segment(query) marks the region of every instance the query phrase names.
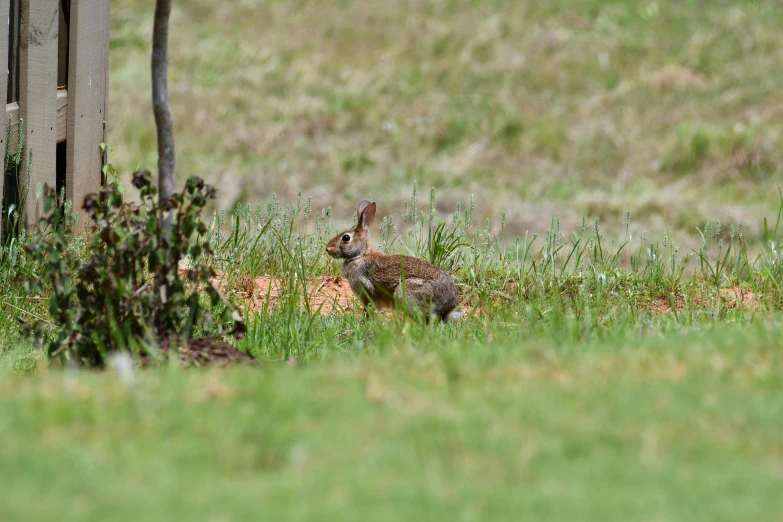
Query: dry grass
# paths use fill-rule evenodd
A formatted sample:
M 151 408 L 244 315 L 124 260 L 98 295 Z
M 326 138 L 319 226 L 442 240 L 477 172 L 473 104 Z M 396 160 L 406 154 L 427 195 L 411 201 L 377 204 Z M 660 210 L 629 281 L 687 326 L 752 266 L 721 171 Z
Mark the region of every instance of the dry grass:
M 507 211 L 507 234 L 542 233 L 553 214 L 570 230 L 583 216 L 600 217 L 608 233 L 622 230 L 626 211 L 632 214 L 635 232 L 674 233 L 679 244 L 697 245 L 695 230 L 708 219 L 755 224 L 776 209 L 775 181 L 780 178 L 783 105 L 779 92 L 783 49 L 778 45 L 783 8 L 772 2 L 712 2 L 709 9 L 670 0 L 639 3 L 578 0 L 557 3 L 436 0 L 409 2 L 279 2 L 190 0 L 186 6 L 176 2 L 171 23 L 171 95 L 176 128 L 179 175 L 200 174 L 220 188 L 221 205 L 256 200 L 277 192 L 282 202 L 290 202 L 301 188 L 317 207 L 334 206 L 338 217 L 349 216 L 357 199 L 370 195 L 383 200 L 383 212 L 396 212 L 416 179 L 422 188 L 438 187 L 440 210 L 448 213 L 475 193 L 478 220 Z M 149 54 L 152 8 L 139 0 L 112 1 L 111 138 L 123 171 L 155 165 L 154 127 L 149 99 Z

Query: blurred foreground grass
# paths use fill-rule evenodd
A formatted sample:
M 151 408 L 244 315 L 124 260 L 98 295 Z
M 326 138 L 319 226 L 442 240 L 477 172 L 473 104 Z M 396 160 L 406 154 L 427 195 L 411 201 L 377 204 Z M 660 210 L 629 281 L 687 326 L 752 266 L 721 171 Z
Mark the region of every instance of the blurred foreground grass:
M 382 331 L 374 347 L 353 356 L 292 369 L 284 363 L 268 363 L 264 368 L 181 372 L 173 368 L 142 372 L 127 388 L 113 373 L 45 371 L 33 378 L 0 374 L 0 488 L 0 515 L 4 521 L 25 520 L 295 520 L 341 521 L 444 520 L 596 520 L 778 521 L 783 508 L 779 489 L 783 480 L 783 392 L 780 319 L 718 325 L 695 331 L 672 331 L 639 341 L 631 328 L 620 328 L 601 341 L 571 342 L 499 329 L 487 340 L 450 339 L 443 332 L 417 328 Z
M 695 229 L 707 221 L 757 223 L 777 207 L 776 181 L 780 179 L 783 106 L 778 88 L 783 81 L 783 48 L 779 44 L 783 4 L 771 1 L 738 2 L 561 0 L 556 2 L 427 0 L 414 2 L 358 1 L 175 1 L 171 24 L 170 92 L 176 128 L 179 175 L 199 174 L 219 186 L 222 206 L 269 197 L 273 191 L 288 204 L 302 188 L 318 208 L 333 206 L 338 216 L 348 216 L 358 200 L 369 195 L 382 200 L 381 208 L 397 207 L 416 179 L 422 188 L 437 187 L 441 212 L 448 213 L 475 193 L 478 218 L 497 217 L 505 210 L 510 237 L 526 231 L 542 233 L 553 214 L 571 229 L 584 217 L 599 217 L 609 230 L 618 230 L 629 210 L 638 229 L 662 236 L 666 228 L 682 244 L 698 243 Z M 127 175 L 135 166 L 155 167 L 155 134 L 150 104 L 149 65 L 153 7 L 139 0 L 112 1 L 110 139 L 117 152 L 114 161 Z

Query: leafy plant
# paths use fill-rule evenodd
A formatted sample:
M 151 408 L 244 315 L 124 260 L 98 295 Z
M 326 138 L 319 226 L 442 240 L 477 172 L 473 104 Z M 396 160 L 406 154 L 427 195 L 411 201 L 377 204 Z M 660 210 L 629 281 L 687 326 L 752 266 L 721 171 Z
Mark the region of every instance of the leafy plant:
M 108 353 L 120 350 L 138 351 L 153 344 L 155 339 L 168 342 L 181 336 L 189 339 L 200 329 L 225 333 L 229 322 L 234 321 L 232 332 L 240 337 L 244 330 L 243 318 L 222 296 L 210 280 L 216 274 L 205 262 L 211 251 L 205 236 L 208 228 L 200 216 L 209 199 L 214 198 L 215 190 L 198 177 L 191 177 L 181 191 L 158 203 L 149 170 L 135 173 L 132 184 L 140 191 L 141 203 L 127 202 L 117 183 L 107 184 L 99 193 L 86 196 L 83 207 L 89 215 L 85 251 L 77 254 L 70 246 L 73 234 L 63 216 L 54 191 L 46 186 L 44 201 L 44 216 L 41 221 L 44 236 L 27 246 L 27 251 L 41 265 L 38 277 L 26 279 L 27 291 L 41 292 L 50 284 L 49 312 L 55 332 L 49 335 L 48 352 L 50 356 L 72 359 L 91 366 L 101 366 Z M 171 229 L 167 232 L 162 225 L 166 215 L 171 216 Z M 39 334 L 45 334 L 41 321 L 33 326 Z M 189 269 L 180 270 L 180 262 L 189 261 Z M 201 297 L 205 291 L 211 307 L 202 302 Z M 211 310 L 222 310 L 213 318 Z

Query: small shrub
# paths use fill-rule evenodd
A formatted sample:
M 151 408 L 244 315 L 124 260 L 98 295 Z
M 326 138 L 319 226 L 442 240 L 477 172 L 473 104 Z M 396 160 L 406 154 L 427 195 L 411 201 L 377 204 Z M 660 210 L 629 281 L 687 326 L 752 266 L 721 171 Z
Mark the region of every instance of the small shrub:
M 216 274 L 205 262 L 211 251 L 206 238 L 207 227 L 200 215 L 208 200 L 214 198 L 215 190 L 196 177 L 190 177 L 182 191 L 159 204 L 149 170 L 134 174 L 133 184 L 140 192 L 141 204 L 126 201 L 118 184 L 112 183 L 85 198 L 84 208 L 90 216 L 85 251 L 79 254 L 69 247 L 73 235 L 62 215 L 61 204 L 50 187 L 45 188 L 44 216 L 41 220 L 43 235 L 27 247 L 27 251 L 40 265 L 39 277 L 26 280 L 27 291 L 41 292 L 50 284 L 49 312 L 55 332 L 49 331 L 47 349 L 50 356 L 71 359 L 92 366 L 102 366 L 107 353 L 120 350 L 140 351 L 143 345 L 152 345 L 156 339 L 168 339 L 172 336 L 193 337 L 196 325 L 208 332 L 214 329 L 225 334 L 226 326 L 233 319 L 233 333 L 240 334 L 245 332 L 241 317 L 209 281 Z M 200 299 L 203 292 L 209 297 L 213 309 L 223 311 L 216 319 Z M 187 271 L 179 271 L 180 262 L 187 258 L 191 265 Z M 33 325 L 39 335 L 44 333 L 43 323 Z M 171 220 L 170 232 L 163 226 L 165 218 Z

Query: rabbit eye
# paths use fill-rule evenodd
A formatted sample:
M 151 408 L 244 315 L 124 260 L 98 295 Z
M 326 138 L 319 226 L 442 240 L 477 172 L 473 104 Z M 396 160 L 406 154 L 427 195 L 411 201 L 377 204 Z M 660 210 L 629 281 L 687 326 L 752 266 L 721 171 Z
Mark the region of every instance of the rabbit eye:
M 346 234 L 342 236 L 342 241 L 344 242 L 346 242 L 350 241 L 350 236 L 347 234 Z

